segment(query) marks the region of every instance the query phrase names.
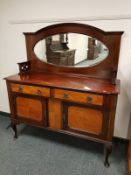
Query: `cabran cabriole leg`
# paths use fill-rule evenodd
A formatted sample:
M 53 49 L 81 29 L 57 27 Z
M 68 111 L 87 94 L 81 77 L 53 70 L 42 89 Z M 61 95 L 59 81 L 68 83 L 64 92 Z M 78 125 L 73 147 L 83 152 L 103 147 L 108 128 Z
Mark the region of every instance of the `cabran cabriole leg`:
M 106 144 L 105 147 L 105 162 L 104 163 L 105 167 L 109 167 L 110 165 L 109 161 L 109 157 L 112 151 L 112 144 Z
M 17 129 L 17 125 L 15 123 L 11 123 L 11 126 L 15 134 L 14 135 L 15 140 L 17 137 L 18 139 Z

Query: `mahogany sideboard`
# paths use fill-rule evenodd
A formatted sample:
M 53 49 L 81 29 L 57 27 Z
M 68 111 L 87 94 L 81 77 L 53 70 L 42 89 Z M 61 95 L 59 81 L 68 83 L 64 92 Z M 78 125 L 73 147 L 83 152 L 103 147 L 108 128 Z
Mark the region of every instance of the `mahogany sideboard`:
M 123 32 L 119 31 L 113 32 L 107 32 L 89 25 L 73 23 L 63 23 L 49 26 L 41 29 L 34 33 L 24 33 L 26 39 L 27 57 L 28 58 L 27 62 L 19 63 L 19 68 L 20 72 L 18 74 L 7 77 L 6 79 L 8 91 L 11 114 L 11 125 L 15 133 L 15 138 L 17 138 L 17 124 L 24 123 L 30 125 L 47 129 L 52 131 L 83 138 L 104 144 L 106 149 L 105 160 L 105 166 L 109 166 L 108 158 L 112 148 L 112 139 L 114 128 L 115 113 L 120 84 L 120 80 L 116 80 L 119 53 L 121 36 Z M 47 37 L 64 33 L 73 33 L 92 37 L 100 41 L 104 44 L 103 51 L 109 51 L 105 58 L 101 61 L 97 61 L 91 66 L 88 65 L 82 66 L 60 66 L 56 64 L 49 63 L 38 58 L 38 54 L 34 53 L 34 48 L 38 42 Z

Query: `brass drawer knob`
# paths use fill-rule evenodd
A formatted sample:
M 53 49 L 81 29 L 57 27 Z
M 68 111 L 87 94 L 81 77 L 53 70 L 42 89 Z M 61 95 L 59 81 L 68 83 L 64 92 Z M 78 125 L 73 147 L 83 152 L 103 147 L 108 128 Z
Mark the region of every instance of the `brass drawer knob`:
M 18 89 L 19 92 L 23 92 L 23 87 L 21 86 L 19 86 Z
M 37 95 L 42 95 L 42 91 L 41 90 L 37 90 Z
M 68 97 L 68 94 L 64 93 L 63 95 L 64 99 L 68 99 L 69 95 Z
M 92 97 L 88 96 L 87 97 L 87 102 L 90 103 L 93 101 Z

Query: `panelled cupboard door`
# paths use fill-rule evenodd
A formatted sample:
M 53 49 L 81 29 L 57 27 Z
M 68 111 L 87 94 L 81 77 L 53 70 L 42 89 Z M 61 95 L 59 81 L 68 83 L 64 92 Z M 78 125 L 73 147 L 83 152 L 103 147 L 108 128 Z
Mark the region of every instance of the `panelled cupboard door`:
M 40 123 L 45 123 L 46 113 L 46 100 L 42 100 L 37 98 L 30 98 L 21 96 L 17 96 L 16 99 L 16 115 L 18 118 L 22 118 L 26 120 L 29 120 L 34 121 Z
M 98 109 L 91 108 L 86 106 L 82 106 L 70 104 L 71 105 L 65 105 L 64 109 L 63 120 L 63 128 L 70 131 L 75 132 L 82 134 L 93 135 L 97 137 L 104 138 L 104 137 L 107 133 L 107 123 L 108 121 L 106 119 L 103 111 Z

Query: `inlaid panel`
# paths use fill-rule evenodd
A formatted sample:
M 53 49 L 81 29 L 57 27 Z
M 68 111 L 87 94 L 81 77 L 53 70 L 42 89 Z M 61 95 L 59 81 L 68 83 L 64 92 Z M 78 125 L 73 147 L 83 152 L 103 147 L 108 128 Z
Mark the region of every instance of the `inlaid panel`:
M 59 129 L 63 127 L 61 126 L 62 124 L 61 118 L 62 114 L 61 107 L 61 102 L 55 99 L 49 99 L 48 107 L 49 117 L 49 127 L 57 129 Z
M 86 132 L 98 135 L 101 134 L 102 130 L 103 115 L 101 111 L 96 110 L 88 108 L 75 106 L 69 106 L 68 109 L 68 127 L 72 129 L 74 129 L 80 131 Z
M 45 108 L 45 105 L 42 106 L 42 104 L 40 100 L 37 100 L 37 99 L 30 99 L 30 98 L 21 97 L 20 96 L 16 98 L 16 110 L 17 110 L 17 116 L 22 117 L 22 118 L 31 119 L 31 120 L 37 121 L 37 122 L 41 122 L 43 119 L 42 111 L 45 111 L 46 109 L 44 109 Z M 43 110 L 42 110 L 42 107 L 43 107 Z

